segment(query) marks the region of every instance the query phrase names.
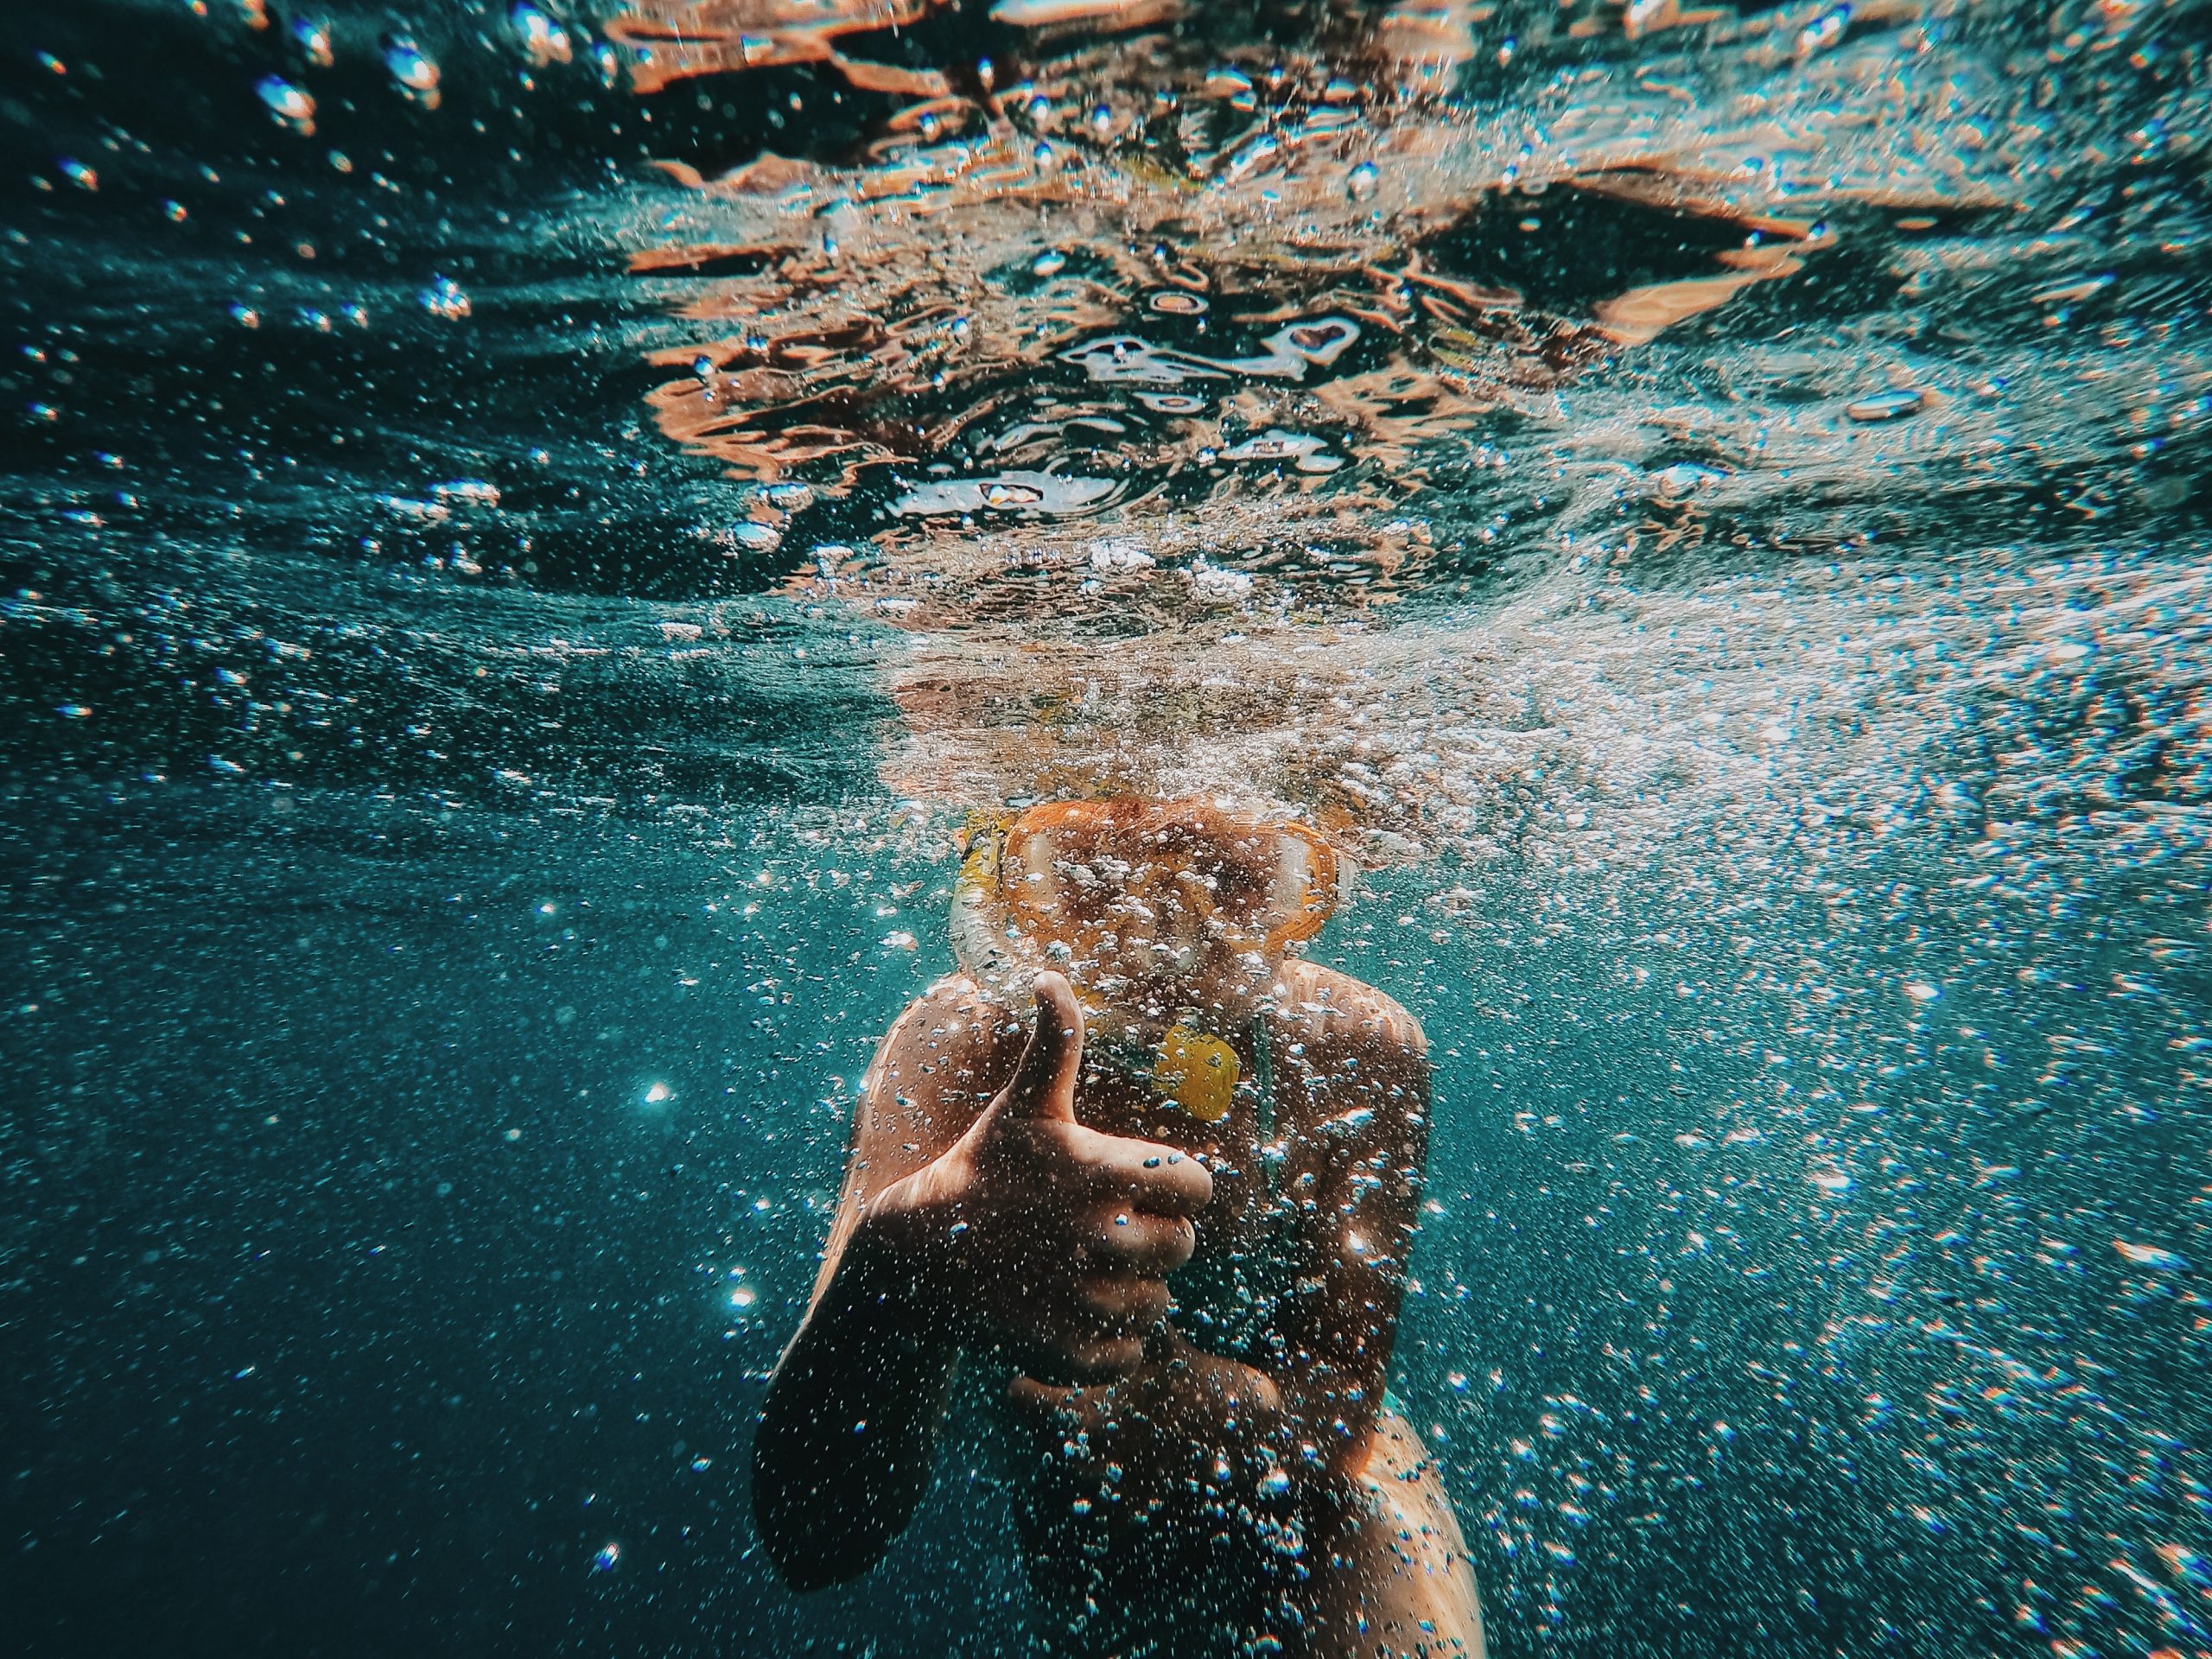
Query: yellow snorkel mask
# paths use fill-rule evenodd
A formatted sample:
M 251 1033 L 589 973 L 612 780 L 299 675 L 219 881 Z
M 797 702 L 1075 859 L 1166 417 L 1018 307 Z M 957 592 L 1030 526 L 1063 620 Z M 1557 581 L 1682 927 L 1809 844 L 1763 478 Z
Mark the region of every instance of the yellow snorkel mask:
M 963 968 L 985 990 L 1014 1000 L 1046 966 L 1065 972 L 1105 1046 L 1149 1052 L 1144 1079 L 1164 1096 L 1205 1122 L 1226 1116 L 1240 1077 L 1233 1047 L 1187 1014 L 1155 1042 L 1134 1041 L 1185 980 L 1227 956 L 1274 960 L 1317 934 L 1337 906 L 1351 874 L 1349 861 L 1308 826 L 1188 801 L 1124 799 L 1051 803 L 1016 811 L 976 814 L 964 830 L 952 912 L 953 945 Z

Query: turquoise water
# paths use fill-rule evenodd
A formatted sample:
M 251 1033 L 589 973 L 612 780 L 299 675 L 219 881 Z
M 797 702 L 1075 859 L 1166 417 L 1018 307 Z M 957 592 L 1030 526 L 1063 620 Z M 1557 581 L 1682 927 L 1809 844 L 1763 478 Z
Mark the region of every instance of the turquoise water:
M 1033 25 L 969 4 L 833 35 L 799 7 L 288 9 L 149 2 L 10 10 L 6 63 L 0 912 L 0 1608 L 23 1652 L 1023 1652 L 1026 1597 L 991 1419 L 965 1396 L 926 1511 L 871 1578 L 804 1601 L 779 1587 L 753 1541 L 745 1484 L 753 1414 L 813 1278 L 860 1071 L 896 1010 L 944 970 L 953 834 L 969 807 L 1111 786 L 1267 798 L 1329 823 L 1369 868 L 1314 953 L 1398 996 L 1428 1029 L 1440 1103 L 1393 1386 L 1445 1468 L 1501 1654 L 2194 1654 L 2212 1649 L 2205 1261 L 2212 1255 L 2211 671 L 2205 525 L 2204 10 L 2185 5 L 1155 10 Z

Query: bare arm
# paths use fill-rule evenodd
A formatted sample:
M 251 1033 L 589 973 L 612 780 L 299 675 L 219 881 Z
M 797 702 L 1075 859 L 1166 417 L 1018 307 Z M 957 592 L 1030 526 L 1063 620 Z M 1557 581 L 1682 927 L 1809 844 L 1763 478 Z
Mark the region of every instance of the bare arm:
M 1275 1372 L 1294 1418 L 1334 1473 L 1357 1472 L 1364 1466 L 1393 1351 L 1426 1162 L 1431 1099 L 1426 1044 L 1416 1023 L 1390 999 L 1357 982 L 1338 979 L 1340 1001 L 1315 1021 L 1299 1060 L 1313 1110 L 1292 1165 L 1299 1172 L 1287 1197 L 1300 1211 L 1303 1257 L 1298 1285 L 1277 1322 L 1286 1361 Z
M 770 1382 L 754 1445 L 753 1504 L 760 1536 L 785 1580 L 802 1592 L 825 1586 L 867 1568 L 904 1526 L 925 1489 L 958 1347 L 922 1318 L 914 1293 L 875 1231 L 861 1228 L 872 1200 L 947 1149 L 982 1103 L 960 1116 L 958 1095 L 976 1046 L 959 1040 L 986 1011 L 940 987 L 909 1008 L 887 1035 L 861 1084 L 843 1191 L 810 1306 Z
M 754 1444 L 754 1513 L 771 1556 L 796 1588 L 817 1588 L 864 1571 L 905 1525 L 926 1488 L 952 1368 L 963 1348 L 1001 1351 L 1027 1371 L 1067 1383 L 1126 1376 L 1142 1358 L 1144 1335 L 1167 1307 L 1165 1274 L 1190 1257 L 1192 1216 L 1210 1199 L 1211 1182 L 1197 1161 L 1162 1145 L 1098 1134 L 1075 1122 L 1072 1101 L 1084 1038 L 1082 1015 L 1065 978 L 1047 973 L 1038 981 L 1038 1021 L 1011 1080 L 984 1103 L 976 1099 L 990 1071 L 995 1013 L 948 985 L 916 1005 L 887 1037 L 863 1086 L 848 1180 L 811 1305 L 772 1380 Z

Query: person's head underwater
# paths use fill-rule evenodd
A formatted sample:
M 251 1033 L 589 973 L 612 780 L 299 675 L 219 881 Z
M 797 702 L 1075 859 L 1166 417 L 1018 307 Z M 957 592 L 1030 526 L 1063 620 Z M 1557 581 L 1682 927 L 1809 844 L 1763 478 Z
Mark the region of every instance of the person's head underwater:
M 1319 833 L 1300 823 L 1227 809 L 1204 801 L 1122 798 L 1044 804 L 1017 811 L 976 815 L 966 830 L 952 912 L 953 943 L 963 969 L 988 994 L 1021 998 L 1039 969 L 1055 967 L 1069 977 L 1097 1035 L 1159 1052 L 1203 1044 L 1249 1018 L 1253 1004 L 1267 993 L 1284 958 L 1322 928 L 1349 880 L 1351 865 Z

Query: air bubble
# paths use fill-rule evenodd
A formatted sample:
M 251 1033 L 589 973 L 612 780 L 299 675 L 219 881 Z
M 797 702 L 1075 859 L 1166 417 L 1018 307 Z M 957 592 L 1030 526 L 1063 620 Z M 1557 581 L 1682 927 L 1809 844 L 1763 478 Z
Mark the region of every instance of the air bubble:
M 454 279 L 435 276 L 432 282 L 418 296 L 421 303 L 430 315 L 448 321 L 457 321 L 469 317 L 473 308 L 469 296 Z
M 1848 404 L 1844 411 L 1848 418 L 1859 423 L 1879 423 L 1910 415 L 1920 411 L 1925 402 L 1925 395 L 1916 389 L 1903 388 L 1886 391 Z
M 302 17 L 295 21 L 292 26 L 293 40 L 307 62 L 316 67 L 331 67 L 334 62 L 334 51 L 329 26 L 322 20 Z
M 747 551 L 773 551 L 781 546 L 784 532 L 772 525 L 749 521 L 742 521 L 731 526 L 726 533 L 731 545 Z
M 384 62 L 406 96 L 426 109 L 437 109 L 441 101 L 439 66 L 404 35 L 390 39 L 384 49 Z
M 263 78 L 256 88 L 262 101 L 279 121 L 304 136 L 314 133 L 316 105 L 314 98 L 295 84 L 273 75 Z
M 516 3 L 510 14 L 510 22 L 535 66 L 541 68 L 572 60 L 571 42 L 566 30 L 533 4 Z
M 2169 1249 L 2122 1240 L 2113 1240 L 2113 1249 L 2129 1264 L 2155 1271 L 2176 1271 L 2186 1269 L 2188 1263 L 2185 1258 Z

